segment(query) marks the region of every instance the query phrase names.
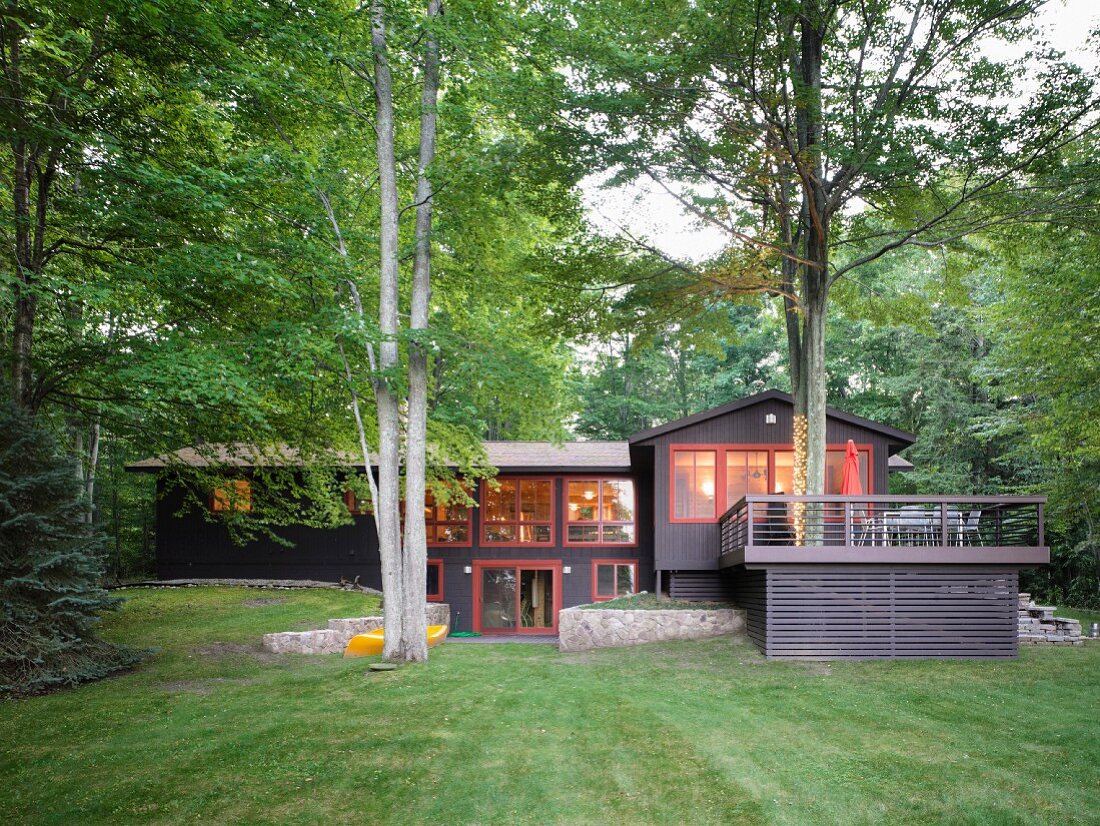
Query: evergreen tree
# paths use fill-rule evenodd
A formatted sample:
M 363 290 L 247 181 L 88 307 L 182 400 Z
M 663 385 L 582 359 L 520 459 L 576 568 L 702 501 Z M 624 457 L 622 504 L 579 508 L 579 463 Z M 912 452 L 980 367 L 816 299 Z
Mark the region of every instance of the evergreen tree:
M 92 632 L 99 613 L 118 604 L 100 587 L 102 538 L 97 529 L 83 520 L 85 508 L 74 462 L 59 451 L 51 434 L 41 424 L 8 403 L 0 407 L 0 694 L 25 694 L 53 686 L 68 685 L 100 677 L 136 662 L 141 654 L 97 639 Z

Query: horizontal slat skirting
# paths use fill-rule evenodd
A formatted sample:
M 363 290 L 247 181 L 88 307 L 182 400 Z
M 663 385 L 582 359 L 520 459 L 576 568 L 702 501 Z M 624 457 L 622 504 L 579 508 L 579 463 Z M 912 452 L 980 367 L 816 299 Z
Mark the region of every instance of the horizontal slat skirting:
M 766 568 L 766 653 L 773 657 L 856 659 L 878 657 L 1010 657 L 1016 655 L 1018 575 L 1014 569 L 961 566 L 816 566 Z

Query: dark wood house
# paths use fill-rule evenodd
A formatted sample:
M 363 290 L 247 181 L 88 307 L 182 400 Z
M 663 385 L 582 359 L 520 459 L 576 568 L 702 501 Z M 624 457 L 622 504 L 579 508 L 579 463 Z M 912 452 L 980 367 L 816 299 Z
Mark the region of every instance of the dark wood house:
M 771 657 L 957 656 L 982 657 L 1015 655 L 1017 570 L 1046 562 L 1042 497 L 901 497 L 888 494 L 888 473 L 910 466 L 896 454 L 914 441 L 912 434 L 837 410 L 828 410 L 826 496 L 792 497 L 792 401 L 786 393 L 770 391 L 639 433 L 624 442 L 486 442 L 489 459 L 498 470 L 495 487 L 483 482 L 474 493 L 475 508 L 425 502 L 429 542 L 428 599 L 448 601 L 458 628 L 498 634 L 555 633 L 559 609 L 649 589 L 681 599 L 733 599 L 746 610 L 751 639 Z M 234 546 L 224 525 L 184 509 L 184 494 L 161 483 L 157 514 L 157 561 L 159 578 L 241 578 L 348 579 L 380 587 L 379 559 L 372 519 L 348 500 L 354 524 L 331 529 L 289 528 L 283 532 L 291 547 L 265 540 Z M 209 498 L 212 509 L 247 505 L 249 459 L 229 456 L 239 472 Z M 847 442 L 857 449 L 862 495 L 839 495 Z M 134 471 L 159 472 L 174 462 L 203 462 L 193 450 L 132 465 Z

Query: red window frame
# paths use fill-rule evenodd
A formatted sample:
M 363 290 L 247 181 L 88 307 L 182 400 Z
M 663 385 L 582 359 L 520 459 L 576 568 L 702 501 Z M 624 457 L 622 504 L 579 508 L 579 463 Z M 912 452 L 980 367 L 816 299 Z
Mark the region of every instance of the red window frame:
M 252 508 L 252 493 L 250 479 L 234 479 L 221 486 L 216 487 L 212 490 L 209 501 L 210 510 L 217 513 L 228 512 L 250 512 Z M 232 499 L 225 489 L 231 485 L 234 490 Z
M 715 523 L 735 502 L 726 502 L 727 472 L 726 451 L 768 451 L 768 471 L 769 493 L 774 490 L 775 474 L 775 454 L 780 451 L 793 451 L 793 444 L 727 443 L 714 444 L 673 444 L 669 446 L 668 461 L 668 514 L 670 522 L 679 524 L 694 523 Z M 675 513 L 675 454 L 679 451 L 716 451 L 716 469 L 715 494 L 716 516 L 712 518 L 676 518 Z M 874 446 L 869 443 L 856 443 L 857 451 L 866 453 L 868 477 L 866 495 L 874 495 Z M 843 444 L 826 444 L 826 451 L 845 451 L 847 442 Z
M 724 467 L 724 452 L 721 445 L 707 444 L 678 444 L 669 446 L 668 486 L 669 516 L 670 522 L 677 523 L 714 523 L 725 511 L 720 507 L 724 497 L 725 472 Z M 715 454 L 715 515 L 711 517 L 676 517 L 675 486 L 675 460 L 677 452 L 709 452 Z
M 444 565 L 442 559 L 437 559 L 429 558 L 427 561 L 427 567 L 438 567 L 438 593 L 434 594 L 430 593 L 426 593 L 426 600 L 430 602 L 440 602 L 444 601 Z
M 425 513 L 425 525 L 427 530 L 441 526 L 452 526 L 465 524 L 467 540 L 460 542 L 452 542 L 433 540 L 427 542 L 428 547 L 456 548 L 463 547 L 473 547 L 473 527 L 472 506 L 466 506 L 467 516 L 465 522 L 457 520 L 441 520 L 430 518 Z M 434 502 L 434 495 L 430 490 L 426 492 L 426 496 L 432 496 Z M 424 506 L 427 508 L 427 498 Z
M 490 547 L 528 547 L 549 548 L 556 547 L 556 482 L 558 477 L 546 476 L 518 476 L 509 475 L 497 477 L 497 481 L 516 481 L 516 507 L 517 519 L 513 521 L 497 522 L 487 520 L 487 498 L 489 491 L 487 480 L 482 480 L 479 489 L 479 504 L 481 512 L 479 537 L 481 546 Z M 521 483 L 525 481 L 550 482 L 550 520 L 529 521 L 525 522 L 518 518 L 521 502 Z M 546 542 L 523 541 L 519 539 L 521 525 L 536 526 L 550 526 L 550 539 Z M 502 525 L 516 525 L 516 539 L 508 541 L 489 541 L 486 534 L 487 528 Z
M 358 500 L 354 491 L 350 490 L 344 490 L 344 502 L 350 514 L 354 516 L 362 516 L 371 514 L 372 512 L 367 500 Z M 364 506 L 361 509 L 356 507 L 357 501 L 362 501 Z
M 638 593 L 638 560 L 634 559 L 592 559 L 591 576 L 591 589 L 593 602 L 607 601 L 618 598 L 618 594 L 611 596 L 602 596 L 598 594 L 598 567 L 601 565 L 628 565 L 633 567 L 633 578 L 634 588 L 633 593 Z
M 638 488 L 636 479 L 628 475 L 578 475 L 563 477 L 563 505 L 562 509 L 563 531 L 563 547 L 580 547 L 584 548 L 613 547 L 632 548 L 638 545 L 637 511 L 638 507 Z M 602 515 L 602 507 L 603 485 L 604 481 L 630 481 L 633 487 L 633 519 L 628 521 L 603 520 Z M 569 517 L 569 487 L 570 482 L 596 482 L 598 486 L 597 509 L 601 517 L 594 521 L 572 521 Z M 629 542 L 607 542 L 602 539 L 604 524 L 611 526 L 629 525 L 634 528 L 634 538 Z M 569 540 L 569 528 L 573 525 L 593 526 L 598 528 L 600 539 L 594 542 Z

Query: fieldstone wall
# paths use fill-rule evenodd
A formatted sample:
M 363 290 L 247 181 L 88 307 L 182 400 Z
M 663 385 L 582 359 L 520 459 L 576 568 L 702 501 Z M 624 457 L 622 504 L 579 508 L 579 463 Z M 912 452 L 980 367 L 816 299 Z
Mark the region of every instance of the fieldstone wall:
M 746 613 L 741 609 L 655 610 L 601 609 L 569 608 L 559 612 L 559 649 L 566 652 L 582 651 L 596 648 L 626 646 L 672 640 L 691 640 L 731 634 L 744 634 Z
M 383 616 L 331 619 L 326 629 L 297 632 L 278 632 L 264 635 L 262 644 L 264 649 L 274 653 L 318 654 L 342 653 L 353 636 L 382 628 L 384 623 Z M 450 625 L 450 609 L 447 603 L 430 603 L 425 606 L 425 617 L 428 625 Z
M 1018 636 L 1019 644 L 1046 645 L 1082 645 L 1084 640 L 1080 622 L 1074 619 L 1054 617 L 1055 607 L 1037 606 L 1030 598 L 1029 593 L 1019 593 Z

